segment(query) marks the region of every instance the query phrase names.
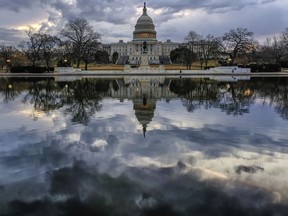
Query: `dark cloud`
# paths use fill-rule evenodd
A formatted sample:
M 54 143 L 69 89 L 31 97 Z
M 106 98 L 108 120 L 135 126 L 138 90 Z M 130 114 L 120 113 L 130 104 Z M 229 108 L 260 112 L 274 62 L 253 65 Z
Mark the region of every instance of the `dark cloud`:
M 40 4 L 42 0 L 32 0 L 34 1 L 28 0 L 15 0 L 11 1 L 7 0 L 1 0 L 0 3 L 0 7 L 2 10 L 5 9 L 11 10 L 16 12 L 20 12 L 22 8 L 29 8 L 36 5 L 40 5 Z
M 108 19 L 110 15 L 113 20 L 118 15 L 120 19 L 122 16 L 126 17 L 135 14 L 136 7 L 141 7 L 144 1 L 140 0 L 133 1 L 134 7 L 131 7 L 131 1 L 127 0 L 112 0 L 108 1 L 86 0 L 67 1 L 61 0 L 51 0 L 53 1 L 37 0 L 33 1 L 27 0 L 2 0 L 0 3 L 0 9 L 7 9 L 19 12 L 23 8 L 28 8 L 32 6 L 39 5 L 50 5 L 56 9 L 61 11 L 65 13 L 70 10 L 74 9 L 81 13 L 86 14 L 89 16 L 94 12 L 94 16 L 99 18 L 103 16 Z M 183 1 L 179 0 L 171 1 L 160 0 L 158 1 L 147 1 L 148 7 L 155 9 L 166 8 L 170 12 L 176 12 L 187 9 L 196 9 L 200 8 L 211 12 L 215 12 L 229 10 L 239 10 L 245 7 L 249 7 L 253 5 L 258 5 L 270 3 L 277 0 L 257 0 L 252 2 L 248 0 L 233 1 L 225 0 L 193 0 Z M 76 2 L 76 5 L 73 3 Z M 126 12 L 133 12 L 129 13 Z
M 245 0 L 234 1 L 224 0 L 189 0 L 185 1 L 177 0 L 161 0 L 153 1 L 147 1 L 148 13 L 153 19 L 159 36 L 159 40 L 171 39 L 175 41 L 182 42 L 184 37 L 191 29 L 201 34 L 211 34 L 219 36 L 233 28 L 242 27 L 246 27 L 250 30 L 255 32 L 255 36 L 261 38 L 281 32 L 286 26 L 287 15 L 286 3 L 274 0 L 257 0 L 253 1 Z M 90 0 L 77 0 L 73 1 L 63 0 L 54 0 L 50 1 L 40 0 L 33 1 L 25 0 L 17 0 L 13 1 L 7 0 L 2 0 L 0 3 L 1 12 L 10 11 L 14 11 L 17 18 L 23 11 L 33 7 L 34 12 L 38 8 L 47 12 L 48 19 L 45 21 L 41 20 L 42 30 L 47 30 L 56 34 L 65 24 L 67 20 L 77 18 L 85 18 L 94 25 L 95 29 L 100 29 L 105 36 L 104 42 L 109 38 L 110 42 L 115 42 L 119 39 L 131 39 L 136 19 L 140 16 L 143 5 L 143 0 L 136 0 L 132 3 L 128 0 L 112 0 L 108 1 Z M 14 23 L 19 21 L 19 19 L 14 22 L 9 22 L 2 19 L 0 27 L 10 28 L 15 27 Z M 35 18 L 31 19 L 32 13 L 28 22 L 36 22 L 40 15 L 34 13 Z M 21 15 L 21 20 L 25 19 L 25 15 Z M 14 19 L 9 13 L 10 19 Z M 188 11 L 188 15 L 183 13 Z
M 170 172 L 159 169 L 152 168 L 142 169 L 130 167 L 126 173 L 120 177 L 114 178 L 98 172 L 93 171 L 92 167 L 82 161 L 75 161 L 73 166 L 52 171 L 47 179 L 47 184 L 51 189 L 44 194 L 42 189 L 42 197 L 34 198 L 31 193 L 24 192 L 26 196 L 2 204 L 5 215 L 20 213 L 25 213 L 47 215 L 97 215 L 141 215 L 145 216 L 152 215 L 166 215 L 177 216 L 200 215 L 218 215 L 226 216 L 231 215 L 245 215 L 249 216 L 274 215 L 286 215 L 288 210 L 287 205 L 281 204 L 273 203 L 273 197 L 264 190 L 242 186 L 228 190 L 223 182 L 211 181 L 203 181 L 196 175 L 181 174 L 177 171 L 177 167 L 169 167 Z M 35 189 L 40 187 L 32 181 L 26 187 Z M 19 189 L 19 185 L 14 185 L 14 190 Z M 173 177 L 172 172 L 179 174 Z
M 135 20 L 137 15 L 136 10 L 142 8 L 143 2 L 141 1 L 135 1 L 131 8 L 131 2 L 127 0 L 122 1 L 116 0 L 106 1 L 84 0 L 77 0 L 75 5 L 73 4 L 69 4 L 61 0 L 57 0 L 51 3 L 46 3 L 62 13 L 63 18 L 68 19 L 72 19 L 79 16 L 90 20 L 110 22 L 116 24 L 121 24 L 130 23 L 131 19 Z M 210 13 L 222 13 L 227 12 L 233 10 L 237 10 L 254 5 L 258 5 L 263 4 L 269 2 L 262 2 L 258 1 L 254 2 L 244 0 L 242 1 L 233 2 L 225 0 L 221 1 L 209 0 L 201 1 L 203 0 L 191 1 L 165 1 L 154 1 L 148 2 L 148 12 L 154 10 L 162 9 L 161 14 L 157 15 L 156 19 L 160 24 L 174 18 L 175 14 L 184 10 L 191 9 L 189 10 L 202 9 Z
M 136 14 L 136 7 L 131 7 L 131 3 L 128 2 L 130 1 L 102 1 L 96 4 L 93 0 L 88 1 L 84 0 L 78 0 L 77 2 L 77 6 L 81 11 L 80 15 L 88 17 L 93 19 L 93 18 L 99 21 L 111 22 L 115 24 L 123 24 L 128 23 L 130 22 L 130 18 L 133 18 L 133 15 Z
M 179 0 L 173 1 L 167 1 L 162 0 L 158 1 L 153 1 L 149 2 L 149 6 L 150 5 L 154 8 L 168 8 L 169 13 L 174 12 L 178 12 L 182 10 L 190 9 L 193 10 L 198 9 L 202 9 L 210 13 L 221 13 L 233 10 L 241 10 L 242 8 L 249 7 L 256 5 L 266 4 L 267 3 L 274 2 L 277 0 L 258 1 L 260 0 L 253 1 L 253 2 L 248 0 L 234 1 L 224 0 L 218 1 L 220 0 L 193 0 L 183 1 Z
M 129 19 L 135 15 L 136 11 L 136 6 L 131 8 L 131 3 L 128 1 L 105 1 L 83 0 L 77 0 L 75 4 L 69 4 L 61 0 L 57 0 L 50 3 L 45 3 L 58 11 L 61 12 L 63 18 L 67 20 L 77 18 L 75 17 L 80 17 L 99 22 L 103 21 L 112 23 L 116 24 L 120 24 L 129 23 Z
M 17 45 L 26 38 L 24 32 L 19 30 L 13 29 L 1 28 L 0 26 L 0 43 L 5 43 L 7 46 L 7 44 L 12 45 Z
M 51 2 L 45 2 L 44 4 L 48 5 L 61 13 L 63 18 L 67 20 L 79 17 L 87 18 L 89 20 L 94 20 L 98 22 L 103 21 L 110 23 L 119 24 L 131 23 L 131 21 L 136 19 L 137 17 L 136 9 L 142 8 L 143 1 L 136 1 L 132 7 L 130 1 L 125 1 L 113 0 L 111 1 L 77 0 L 75 4 L 69 4 L 65 1 L 61 0 L 56 0 Z M 229 1 L 209 1 L 193 1 L 192 2 L 186 1 L 154 1 L 148 3 L 148 9 L 152 10 L 163 9 L 161 14 L 157 15 L 156 20 L 160 23 L 174 18 L 175 13 L 177 13 L 183 10 L 200 8 L 212 13 L 216 12 L 222 12 L 234 10 L 238 10 L 242 8 L 254 5 L 260 4 L 260 2 L 251 3 L 244 1 L 233 2 Z M 53 20 L 53 16 L 50 16 L 50 19 Z

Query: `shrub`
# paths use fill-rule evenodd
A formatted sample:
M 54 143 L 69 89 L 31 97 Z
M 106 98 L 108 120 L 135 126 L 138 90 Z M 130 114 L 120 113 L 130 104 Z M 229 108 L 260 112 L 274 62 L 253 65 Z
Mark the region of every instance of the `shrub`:
M 288 68 L 288 61 L 286 60 L 287 61 L 284 60 L 280 62 L 282 68 L 283 67 L 284 68 Z
M 11 73 L 43 73 L 50 72 L 54 71 L 54 67 L 49 67 L 48 69 L 45 67 L 40 67 L 24 66 L 16 66 L 11 68 Z
M 281 70 L 281 65 L 275 64 L 251 64 L 247 66 L 250 68 L 251 68 L 251 72 L 280 72 Z

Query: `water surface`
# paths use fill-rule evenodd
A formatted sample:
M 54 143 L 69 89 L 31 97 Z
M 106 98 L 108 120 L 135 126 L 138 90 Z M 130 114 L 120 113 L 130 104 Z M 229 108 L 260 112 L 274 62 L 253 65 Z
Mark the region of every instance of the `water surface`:
M 0 215 L 288 215 L 288 79 L 283 77 L 273 78 L 246 78 L 240 81 L 235 78 L 196 78 L 130 77 L 102 79 L 83 78 L 67 79 L 54 78 L 0 78 Z

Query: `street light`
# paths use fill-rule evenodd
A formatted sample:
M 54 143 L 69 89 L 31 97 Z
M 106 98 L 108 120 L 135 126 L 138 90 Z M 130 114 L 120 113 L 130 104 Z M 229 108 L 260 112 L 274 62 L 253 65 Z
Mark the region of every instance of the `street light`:
M 9 59 L 7 59 L 6 62 L 6 72 L 8 73 L 10 69 L 11 64 L 11 60 Z
M 63 66 L 66 67 L 68 66 L 68 60 L 66 59 L 64 59 L 64 63 Z

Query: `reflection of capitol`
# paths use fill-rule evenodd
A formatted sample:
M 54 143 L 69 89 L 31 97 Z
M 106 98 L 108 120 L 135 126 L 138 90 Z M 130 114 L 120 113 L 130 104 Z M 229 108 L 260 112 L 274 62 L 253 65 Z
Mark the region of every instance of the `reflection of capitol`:
M 93 94 L 99 100 L 104 97 L 119 99 L 121 101 L 128 100 L 133 102 L 133 107 L 137 119 L 142 126 L 144 135 L 148 126 L 153 119 L 156 108 L 156 104 L 158 100 L 170 101 L 176 99 L 181 99 L 184 107 L 190 112 L 203 106 L 207 108 L 215 107 L 224 110 L 228 110 L 227 112 L 243 113 L 247 111 L 246 107 L 249 102 L 249 98 L 254 93 L 248 88 L 243 88 L 243 85 L 237 85 L 238 81 L 251 79 L 247 76 L 196 76 L 179 78 L 179 76 L 138 76 L 119 76 L 118 77 L 105 76 L 98 80 L 91 79 L 83 76 L 55 76 L 56 82 L 72 82 L 65 84 L 65 91 L 69 90 L 79 92 L 79 85 L 83 91 L 80 98 L 86 97 L 88 101 L 94 99 Z M 82 103 L 83 99 L 75 98 L 76 102 Z M 83 112 L 87 114 L 86 118 L 89 119 L 89 113 Z M 85 104 L 81 104 L 81 108 L 85 108 Z M 90 86 L 92 89 L 89 91 Z
M 133 102 L 133 109 L 135 110 L 135 114 L 137 119 L 142 126 L 144 136 L 145 136 L 147 125 L 152 121 L 156 107 L 157 100 L 169 100 L 175 98 L 177 98 L 176 94 L 170 91 L 169 88 L 171 81 L 170 79 L 160 78 L 155 78 L 155 79 L 148 77 L 130 77 L 126 79 L 116 79 L 118 90 L 114 90 L 113 85 L 110 85 L 109 94 L 112 98 L 116 98 L 122 101 L 125 99 L 132 100 Z

